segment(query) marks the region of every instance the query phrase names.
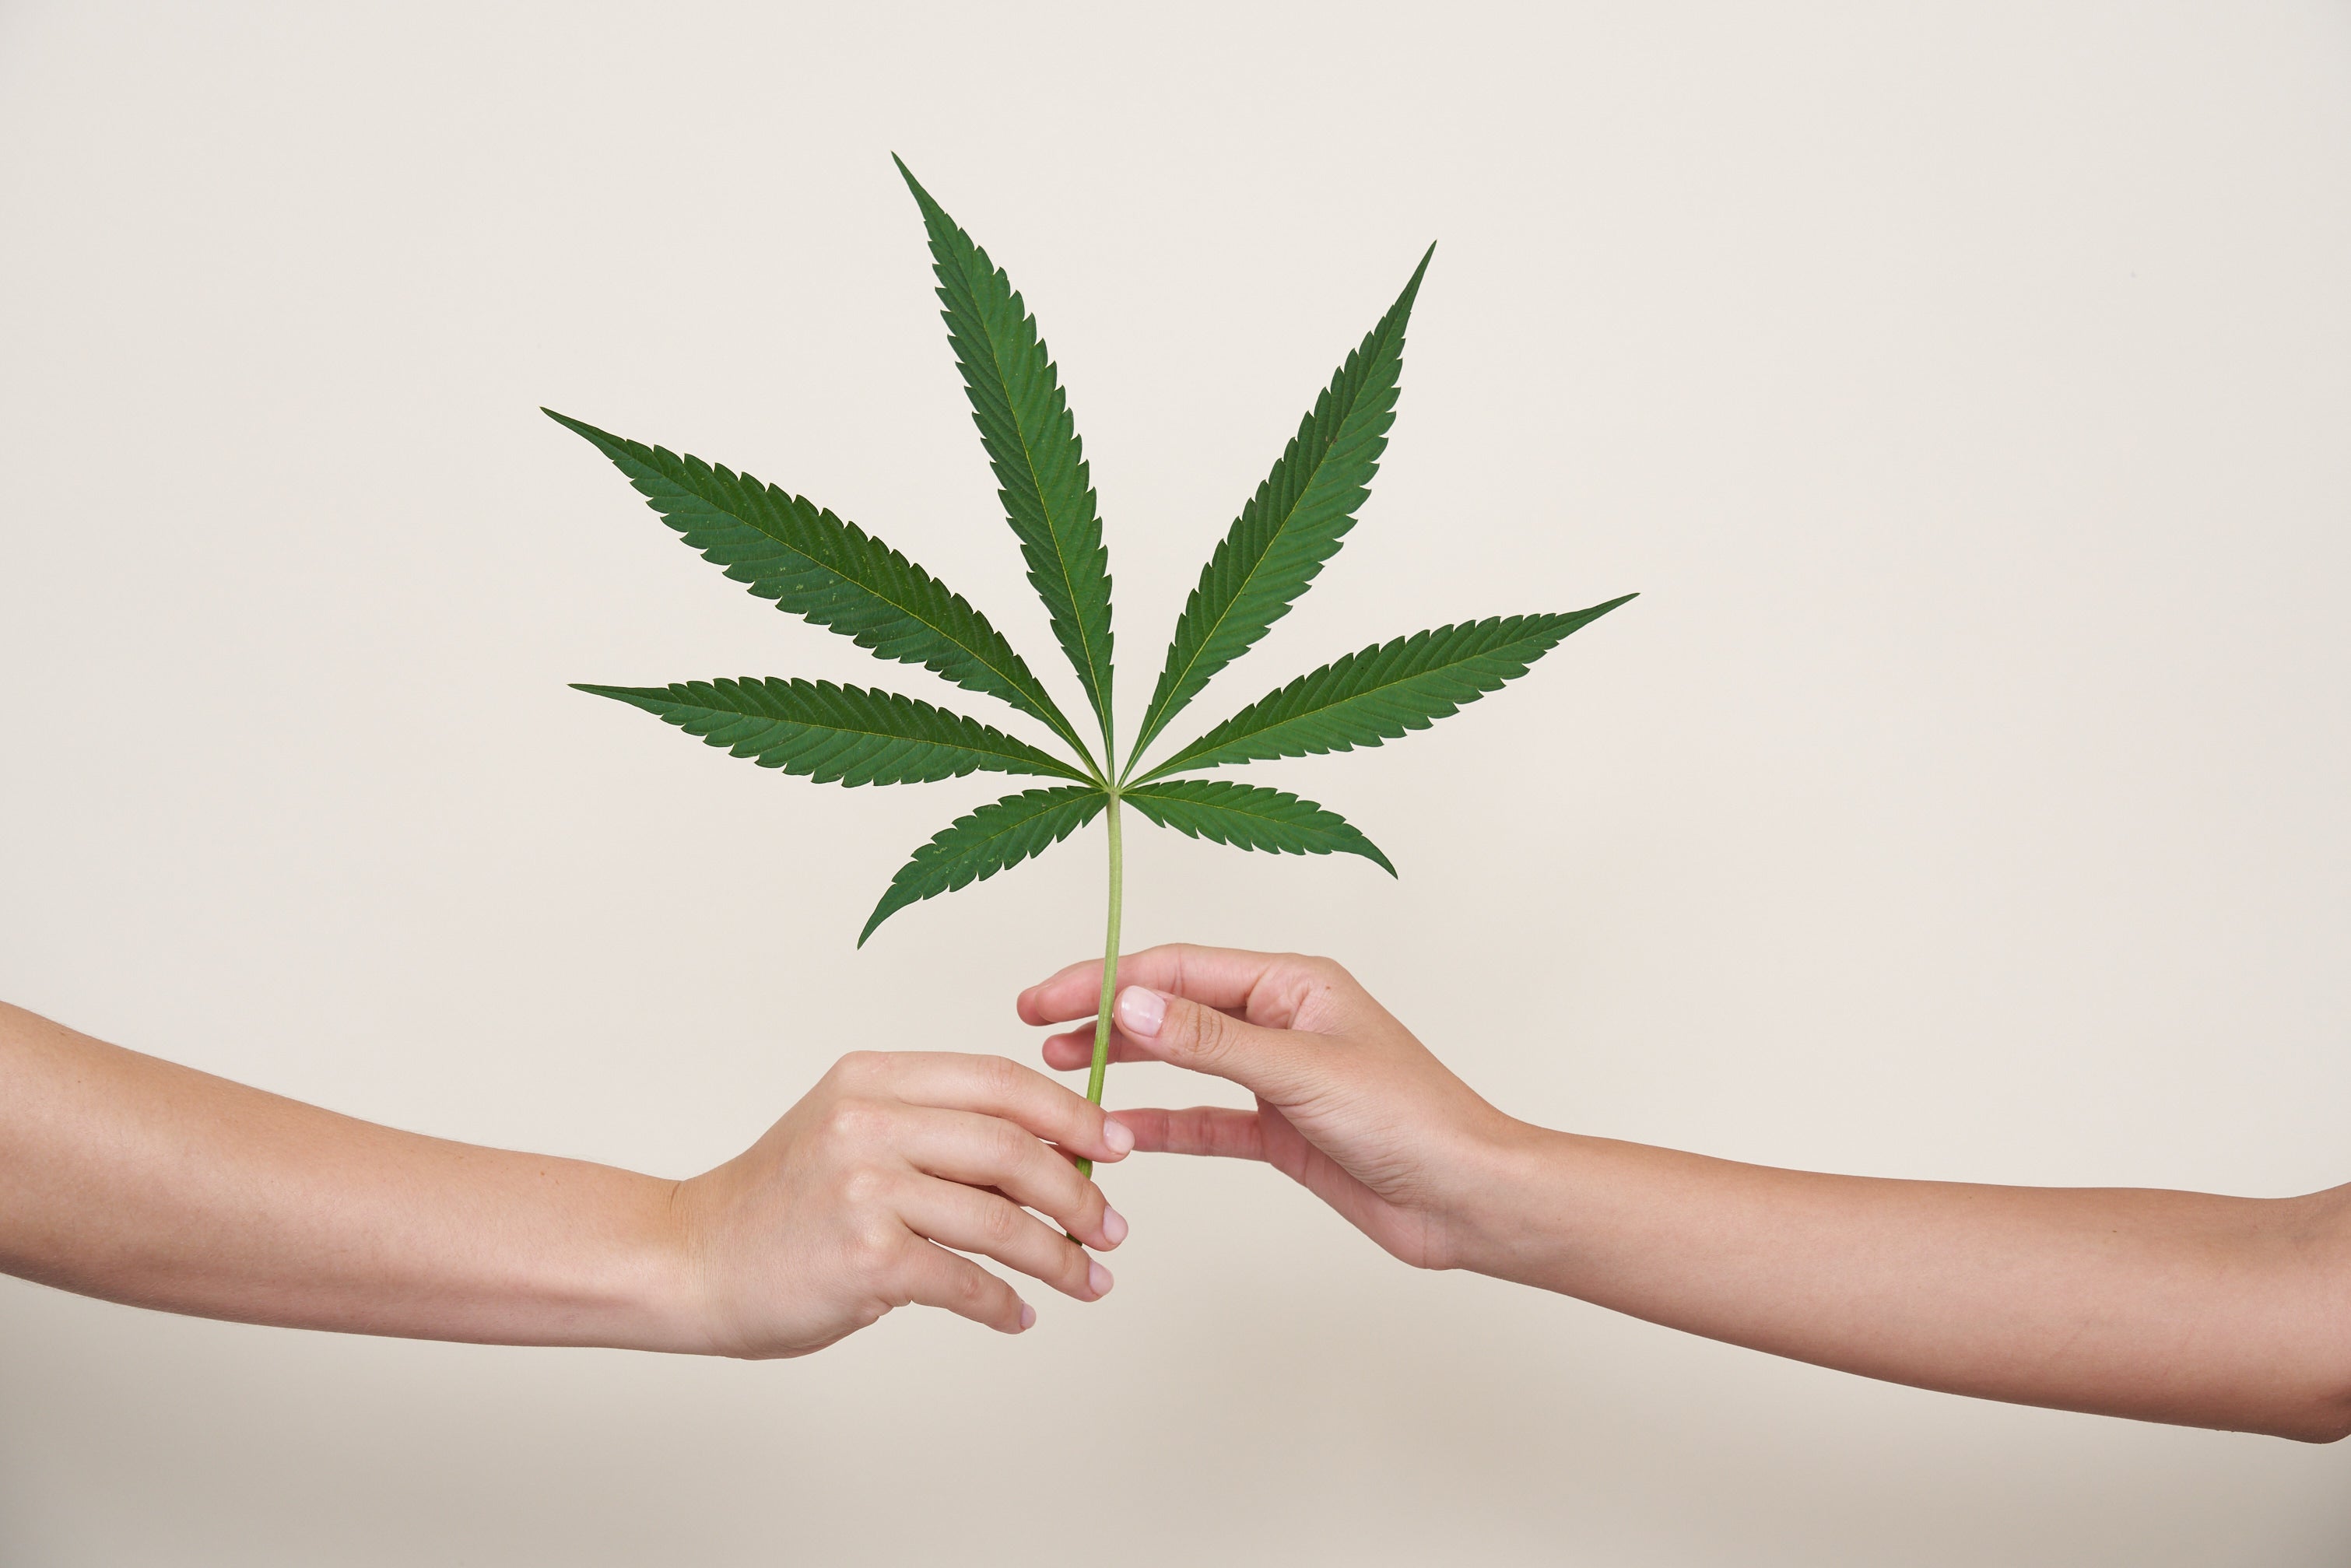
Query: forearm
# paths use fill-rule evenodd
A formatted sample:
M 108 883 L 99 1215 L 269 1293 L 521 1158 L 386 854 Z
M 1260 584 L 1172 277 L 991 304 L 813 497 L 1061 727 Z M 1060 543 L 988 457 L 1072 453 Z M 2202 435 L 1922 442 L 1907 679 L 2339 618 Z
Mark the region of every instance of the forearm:
M 671 1207 L 674 1184 L 596 1165 L 483 1148 L 406 1134 L 330 1113 L 97 1041 L 18 1009 L 0 1010 L 0 1270 L 93 1296 L 184 1312 L 291 1326 L 476 1342 L 687 1347 L 678 1302 L 684 1271 Z
M 1683 1330 L 1870 1376 L 1973 1396 L 2158 1420 L 2326 1439 L 2351 1426 L 2351 1297 L 2346 1289 L 2346 1212 L 2342 1194 L 2270 1201 L 2134 1189 L 2046 1189 L 1857 1178 L 1771 1169 L 1638 1145 L 1528 1129 L 1495 1156 L 1490 1201 L 1480 1201 L 1481 1269 Z

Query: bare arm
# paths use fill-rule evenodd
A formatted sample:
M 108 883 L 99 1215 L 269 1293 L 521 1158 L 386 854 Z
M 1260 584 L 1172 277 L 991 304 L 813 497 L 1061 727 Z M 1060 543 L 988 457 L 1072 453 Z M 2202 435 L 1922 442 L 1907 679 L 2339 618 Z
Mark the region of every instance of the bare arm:
M 1109 1288 L 1109 1273 L 1019 1205 L 1035 1207 L 1098 1248 L 1115 1245 L 1125 1226 L 1046 1139 L 1102 1160 L 1119 1158 L 1132 1139 L 1075 1094 L 1002 1059 L 937 1054 L 852 1054 L 744 1155 L 689 1182 L 668 1181 L 594 1164 L 445 1142 L 351 1119 L 104 1043 L 0 1003 L 0 1270 L 107 1299 L 211 1317 L 371 1333 L 515 1343 L 611 1345 L 765 1356 L 812 1351 L 909 1301 L 943 1306 L 1012 1333 L 1034 1320 L 1011 1288 L 950 1248 L 983 1253 L 1086 1301 Z
M 1550 1289 L 1682 1330 L 1866 1375 L 1975 1396 L 2325 1441 L 2351 1433 L 2351 1188 L 2275 1201 L 2134 1189 L 2051 1189 L 1871 1179 L 1772 1169 L 1533 1127 L 1507 1116 L 1472 1092 L 1338 967 L 1324 960 L 1163 946 L 1121 962 L 1120 1053 L 1193 1068 L 1239 1082 L 1258 1095 L 1259 1110 L 1121 1111 L 1145 1149 L 1262 1159 L 1302 1182 L 1397 1257 L 1425 1267 L 1461 1267 Z M 1029 1023 L 1061 1023 L 1091 1013 L 1100 965 L 1074 966 L 1020 998 Z M 1091 1051 L 1090 1029 L 1048 1040 L 1048 1062 L 1070 1068 Z
M 2341 1192 L 2276 1201 L 2145 1189 L 2059 1189 L 1875 1179 L 1773 1169 L 1604 1140 L 1531 1131 L 1503 1161 L 1490 1270 L 1689 1332 L 1879 1378 L 1972 1396 L 2148 1419 L 2331 1440 L 2351 1431 L 2351 1261 Z

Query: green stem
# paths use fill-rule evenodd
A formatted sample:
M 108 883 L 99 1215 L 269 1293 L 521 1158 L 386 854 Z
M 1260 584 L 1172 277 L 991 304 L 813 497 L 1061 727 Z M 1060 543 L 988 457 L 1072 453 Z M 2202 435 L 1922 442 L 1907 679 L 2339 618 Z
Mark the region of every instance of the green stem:
M 1107 924 L 1101 992 L 1096 1024 L 1094 1048 L 1086 1096 L 1091 1103 L 1101 1104 L 1108 1061 L 1117 967 L 1120 952 L 1123 893 L 1123 849 L 1118 795 L 1113 790 L 1106 808 L 1109 855 L 1109 886 Z M 1076 1162 L 1081 1175 L 1092 1176 L 1092 1161 L 1082 1158 Z

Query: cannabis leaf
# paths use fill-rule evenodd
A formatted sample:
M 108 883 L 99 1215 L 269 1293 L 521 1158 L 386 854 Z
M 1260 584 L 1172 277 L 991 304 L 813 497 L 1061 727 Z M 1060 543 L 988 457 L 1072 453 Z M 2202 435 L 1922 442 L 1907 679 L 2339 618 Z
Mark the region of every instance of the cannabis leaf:
M 1106 751 L 1113 746 L 1111 585 L 1094 490 L 1057 371 L 1024 303 L 1006 277 L 898 161 L 898 167 L 919 204 L 927 229 L 945 319 L 975 419 L 998 484 L 1008 523 L 1019 539 L 1035 588 L 1049 612 L 1052 630 L 1077 673 L 1100 721 Z
M 1273 789 L 1220 780 L 1176 780 L 1130 787 L 1121 796 L 1152 821 L 1188 835 L 1244 849 L 1306 854 L 1348 852 L 1368 858 L 1394 876 L 1395 869 L 1382 852 L 1343 818 L 1314 803 Z
M 1138 756 L 1216 673 L 1248 651 L 1301 596 L 1351 529 L 1374 475 L 1394 418 L 1406 323 L 1435 246 L 1431 246 L 1394 305 L 1336 371 L 1274 466 L 1217 548 L 1185 607 L 1134 749 Z
M 776 601 L 779 609 L 844 634 L 886 661 L 920 664 L 958 685 L 996 696 L 1045 721 L 1082 754 L 1090 755 L 1058 706 L 1020 656 L 978 611 L 885 543 L 804 498 L 726 468 L 622 438 L 550 410 L 542 411 L 601 450 L 685 542 L 758 597 Z
M 1635 597 L 1630 594 L 1575 613 L 1511 617 L 1443 627 L 1353 653 L 1287 685 L 1215 727 L 1145 776 L 1146 780 L 1175 772 L 1273 758 L 1299 757 L 1379 745 L 1445 717 L 1520 675 L 1565 636 Z
M 900 695 L 831 683 L 772 679 L 682 683 L 651 689 L 576 684 L 574 688 L 633 705 L 734 755 L 818 782 L 857 785 L 935 781 L 982 770 L 1085 779 L 1061 758 L 975 720 Z
M 860 946 L 897 910 L 1021 864 L 1102 815 L 1110 848 L 1105 977 L 1089 1098 L 1101 1100 L 1123 906 L 1122 803 L 1150 822 L 1207 841 L 1279 853 L 1358 855 L 1395 874 L 1388 857 L 1337 812 L 1274 788 L 1171 775 L 1379 745 L 1430 725 L 1518 677 L 1570 634 L 1629 601 L 1629 594 L 1579 612 L 1468 621 L 1364 648 L 1290 683 L 1222 721 L 1137 778 L 1144 753 L 1218 673 L 1253 647 L 1310 587 L 1355 525 L 1395 421 L 1406 328 L 1433 252 L 1424 255 L 1400 295 L 1339 366 L 1207 562 L 1179 619 L 1142 723 L 1122 762 L 1114 718 L 1111 582 L 1096 493 L 1057 370 L 1026 304 L 1003 272 L 899 162 L 925 225 L 951 349 L 1028 575 L 1102 730 L 1099 760 L 1035 673 L 979 611 L 885 543 L 810 501 L 740 472 L 634 442 L 549 411 L 605 455 L 683 540 L 754 593 L 893 663 L 920 664 L 955 685 L 995 697 L 1041 724 L 1069 749 L 1066 757 L 943 706 L 895 693 L 806 679 L 726 679 L 648 686 L 582 685 L 579 689 L 641 708 L 710 746 L 785 773 L 846 786 L 925 782 L 987 771 L 1071 780 L 1011 795 L 963 815 L 916 850 L 892 879 L 857 939 Z
M 959 819 L 918 849 L 894 876 L 858 937 L 859 947 L 889 915 L 909 904 L 962 887 L 1037 855 L 1087 823 L 1109 803 L 1108 793 L 1095 786 L 1031 790 L 999 800 Z

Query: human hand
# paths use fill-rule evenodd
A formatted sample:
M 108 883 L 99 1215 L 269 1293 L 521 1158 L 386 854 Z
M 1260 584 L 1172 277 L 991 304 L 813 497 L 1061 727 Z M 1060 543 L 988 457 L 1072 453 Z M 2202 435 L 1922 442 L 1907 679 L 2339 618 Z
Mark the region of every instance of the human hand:
M 1119 1110 L 1141 1150 L 1263 1160 L 1309 1187 L 1393 1255 L 1417 1267 L 1499 1270 L 1510 1220 L 1487 1202 L 1497 1169 L 1532 1132 L 1473 1092 L 1334 961 L 1176 945 L 1128 955 L 1120 961 L 1112 1059 L 1162 1061 L 1228 1079 L 1254 1092 L 1258 1109 Z M 1100 1002 L 1101 962 L 1075 964 L 1019 996 L 1019 1017 L 1034 1026 L 1091 1019 Z M 1090 1064 L 1094 1035 L 1091 1025 L 1047 1040 L 1045 1061 L 1062 1071 Z
M 1130 1129 L 1043 1075 L 998 1056 L 861 1051 L 846 1056 L 747 1152 L 676 1189 L 691 1340 L 711 1353 L 755 1358 L 794 1356 L 822 1348 L 909 1302 L 941 1307 L 1008 1333 L 1029 1328 L 1035 1315 L 1010 1286 L 959 1252 L 983 1254 L 1084 1301 L 1109 1291 L 1113 1276 L 1070 1237 L 1107 1250 L 1124 1239 L 1128 1226 L 1068 1156 L 1115 1162 L 1135 1145 Z M 1052 1218 L 1068 1235 L 1054 1230 L 1027 1209 Z

